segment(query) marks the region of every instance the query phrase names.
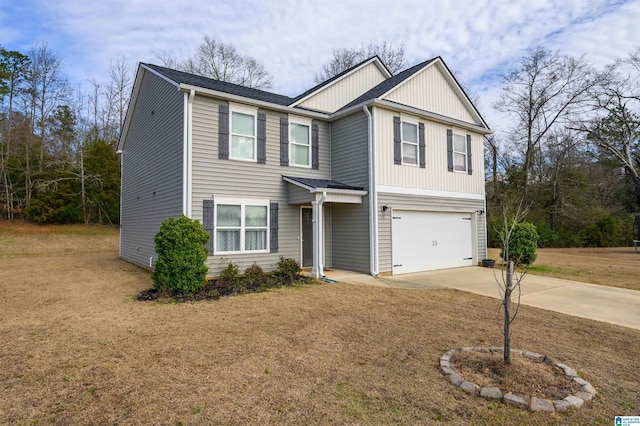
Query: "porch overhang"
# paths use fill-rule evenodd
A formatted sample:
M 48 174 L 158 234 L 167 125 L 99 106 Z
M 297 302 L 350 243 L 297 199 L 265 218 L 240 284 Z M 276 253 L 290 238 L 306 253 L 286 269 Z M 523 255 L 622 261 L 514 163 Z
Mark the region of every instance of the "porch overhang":
M 326 203 L 362 203 L 362 197 L 368 194 L 362 187 L 357 187 L 345 184 L 334 180 L 306 178 L 287 176 L 282 176 L 283 180 L 290 184 L 288 188 L 288 200 L 289 204 L 311 204 L 313 217 L 313 243 L 312 241 L 313 253 L 312 276 L 319 278 L 324 276 L 324 267 L 322 259 L 324 250 L 324 240 L 323 205 Z
M 293 185 L 293 190 L 289 190 L 288 204 L 307 204 L 316 201 L 318 194 L 324 195 L 323 203 L 346 203 L 357 204 L 362 203 L 362 197 L 368 194 L 362 187 L 357 187 L 345 184 L 334 180 L 305 178 L 286 176 L 282 176 L 283 180 Z

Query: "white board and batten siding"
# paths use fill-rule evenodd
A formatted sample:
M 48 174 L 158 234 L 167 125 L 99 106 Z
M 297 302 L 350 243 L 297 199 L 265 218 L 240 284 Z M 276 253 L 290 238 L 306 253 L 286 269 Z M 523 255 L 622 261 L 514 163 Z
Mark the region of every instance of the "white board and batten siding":
M 470 107 L 454 85 L 452 81 L 445 77 L 446 72 L 441 64 L 436 62 L 414 76 L 386 95 L 383 99 L 407 105 L 444 116 L 454 118 L 460 121 L 483 125 L 475 119 L 475 114 L 470 111 Z
M 120 256 L 126 260 L 149 269 L 157 257 L 155 252 L 153 238 L 159 230 L 161 222 L 170 217 L 179 217 L 182 213 L 183 187 L 183 129 L 184 95 L 173 85 L 150 72 L 144 72 L 136 104 L 130 106 L 132 112 L 131 123 L 122 151 L 122 177 L 121 200 L 122 206 L 120 230 L 121 234 Z
M 223 160 L 218 158 L 219 105 L 227 105 L 226 101 L 203 96 L 196 95 L 193 102 L 192 126 L 192 141 L 193 145 L 192 166 L 192 218 L 202 221 L 203 200 L 218 197 L 256 199 L 266 199 L 279 204 L 279 253 L 249 253 L 209 256 L 207 262 L 210 269 L 210 275 L 215 275 L 230 261 L 239 265 L 241 271 L 256 262 L 268 270 L 274 267 L 281 256 L 300 260 L 300 206 L 289 204 L 288 184 L 282 180 L 282 175 L 302 176 L 312 178 L 328 179 L 330 174 L 329 161 L 330 150 L 329 143 L 329 124 L 315 119 L 313 123 L 319 125 L 319 170 L 280 165 L 280 118 L 287 115 L 278 112 L 261 108 L 258 112 L 266 114 L 266 164 L 234 160 Z M 327 227 L 325 234 L 325 251 L 331 249 L 331 227 Z M 329 220 L 329 212 L 324 216 Z M 325 258 L 331 257 L 325 253 Z
M 322 89 L 317 93 L 300 103 L 298 106 L 315 110 L 329 112 L 334 112 L 363 94 L 380 83 L 386 78 L 375 63 L 369 63 L 369 64 Z
M 385 109 L 375 106 L 375 119 L 376 159 L 376 181 L 377 185 L 396 187 L 433 190 L 484 195 L 485 191 L 484 180 L 484 151 L 483 138 L 481 134 L 435 122 L 419 117 Z M 399 116 L 403 119 L 414 123 L 423 122 L 425 126 L 425 168 L 411 165 L 394 165 L 394 129 L 393 116 Z M 449 172 L 447 166 L 447 129 L 451 129 L 455 133 L 471 136 L 472 176 L 465 172 Z

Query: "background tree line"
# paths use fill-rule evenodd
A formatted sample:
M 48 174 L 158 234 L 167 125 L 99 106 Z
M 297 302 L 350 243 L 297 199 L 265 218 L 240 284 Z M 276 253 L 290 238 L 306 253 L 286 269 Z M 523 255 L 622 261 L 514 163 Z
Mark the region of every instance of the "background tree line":
M 540 235 L 540 247 L 628 245 L 633 238 L 633 216 L 640 211 L 640 49 L 598 71 L 582 58 L 575 58 L 541 48 L 530 48 L 512 69 L 505 72 L 501 95 L 493 107 L 502 112 L 511 124 L 509 131 L 486 137 L 485 146 L 489 246 L 496 246 L 504 206 L 521 198 L 530 211 L 527 220 L 535 224 Z M 135 69 L 123 56 L 110 63 L 108 82 L 90 80 L 87 92 L 71 84 L 64 72 L 63 60 L 45 45 L 37 45 L 25 53 L 0 49 L 0 214 L 7 220 L 25 217 L 34 221 L 59 223 L 78 222 L 119 223 L 119 161 L 115 149 L 131 92 Z M 194 55 L 179 59 L 169 54 L 158 54 L 158 60 L 166 66 L 254 88 L 270 89 L 273 78 L 263 65 L 254 58 L 241 54 L 233 45 L 205 36 Z M 370 56 L 378 54 L 394 74 L 408 65 L 403 45 L 370 44 L 358 48 L 334 49 L 332 58 L 323 65 L 315 76 L 317 83 L 330 78 Z
M 522 199 L 530 211 L 526 220 L 535 224 L 540 235 L 539 246 L 546 247 L 615 246 L 628 245 L 634 238 L 633 216 L 640 211 L 640 115 L 640 49 L 598 71 L 582 58 L 575 58 L 541 48 L 531 48 L 520 60 L 516 67 L 504 76 L 501 96 L 494 107 L 508 116 L 513 127 L 503 135 L 487 137 L 485 147 L 489 244 L 495 246 L 498 241 L 498 230 L 505 204 Z
M 38 222 L 61 223 L 85 222 L 119 223 L 120 164 L 115 149 L 118 135 L 124 119 L 131 89 L 131 70 L 125 58 L 119 58 L 110 65 L 110 81 L 101 84 L 94 79 L 89 83 L 93 90 L 87 93 L 72 85 L 65 74 L 63 59 L 45 45 L 36 45 L 27 52 L 10 51 L 0 47 L 0 213 L 3 219 L 27 218 Z

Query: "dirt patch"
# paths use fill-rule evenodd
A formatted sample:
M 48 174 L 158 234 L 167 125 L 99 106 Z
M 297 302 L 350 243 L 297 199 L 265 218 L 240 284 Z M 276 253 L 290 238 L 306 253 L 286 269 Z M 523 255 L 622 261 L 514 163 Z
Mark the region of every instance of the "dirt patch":
M 560 368 L 549 363 L 514 354 L 510 365 L 505 365 L 502 352 L 459 351 L 453 353 L 450 363 L 453 367 L 465 380 L 475 383 L 481 387 L 499 387 L 504 394 L 508 392 L 530 398 L 534 397 L 551 400 L 560 400 L 581 390 L 581 386 L 568 377 Z
M 0 257 L 0 334 L 4 343 L 0 347 L 0 424 L 437 424 L 609 424 L 616 415 L 640 415 L 640 331 L 523 306 L 513 327 L 512 346 L 542 353 L 572 367 L 596 388 L 599 396 L 581 408 L 550 416 L 530 412 L 467 394 L 444 380 L 437 360 L 449 348 L 499 345 L 503 338 L 495 316 L 500 301 L 453 290 L 420 291 L 347 285 L 339 283 L 281 289 L 211 302 L 185 303 L 135 302 L 135 295 L 151 286 L 150 273 L 118 259 L 117 234 L 104 236 L 102 242 L 62 233 L 48 242 L 54 247 L 64 247 L 64 254 L 46 248 L 42 254 Z M 17 237 L 6 250 L 13 253 L 15 245 L 29 247 L 31 235 Z M 112 247 L 96 253 L 87 253 L 88 242 Z
M 549 249 L 538 249 L 537 259 L 530 270 L 532 274 L 572 280 L 589 283 L 636 290 L 640 290 L 640 252 L 635 252 L 633 247 L 621 247 L 617 248 L 571 248 Z M 489 249 L 489 258 L 499 259 L 499 249 Z

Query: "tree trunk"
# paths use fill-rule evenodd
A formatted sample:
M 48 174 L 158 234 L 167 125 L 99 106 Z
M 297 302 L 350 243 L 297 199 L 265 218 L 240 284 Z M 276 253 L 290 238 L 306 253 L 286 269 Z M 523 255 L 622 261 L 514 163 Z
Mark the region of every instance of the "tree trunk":
M 85 178 L 84 163 L 83 145 L 81 141 L 80 146 L 80 171 L 81 193 L 82 203 L 83 219 L 84 223 L 88 225 L 88 220 L 86 204 Z
M 511 296 L 513 284 L 513 275 L 514 265 L 513 261 L 509 260 L 508 259 L 507 266 L 504 300 L 503 302 L 504 308 L 504 345 L 503 349 L 504 359 L 504 363 L 508 365 L 511 364 L 511 357 L 510 340 L 511 336 L 510 332 L 511 300 Z

